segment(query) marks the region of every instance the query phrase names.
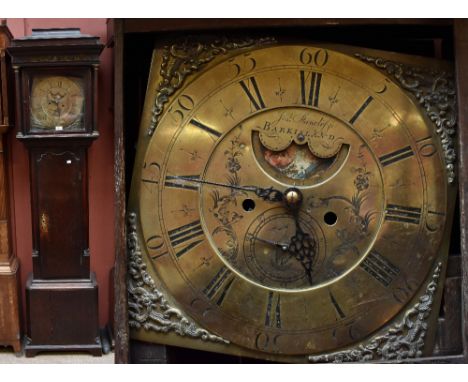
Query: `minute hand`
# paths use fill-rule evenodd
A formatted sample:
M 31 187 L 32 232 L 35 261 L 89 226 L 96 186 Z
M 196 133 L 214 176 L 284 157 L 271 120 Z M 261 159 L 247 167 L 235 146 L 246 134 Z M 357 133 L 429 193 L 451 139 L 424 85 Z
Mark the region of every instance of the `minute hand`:
M 255 194 L 259 197 L 267 201 L 274 202 L 279 202 L 283 200 L 283 192 L 277 190 L 272 187 L 267 188 L 263 188 L 255 186 L 243 186 L 228 184 L 221 183 L 198 179 L 197 178 L 180 176 L 174 176 L 170 178 L 173 180 L 181 180 L 192 183 L 197 183 L 210 185 L 220 187 L 222 187 L 239 190 L 256 193 Z

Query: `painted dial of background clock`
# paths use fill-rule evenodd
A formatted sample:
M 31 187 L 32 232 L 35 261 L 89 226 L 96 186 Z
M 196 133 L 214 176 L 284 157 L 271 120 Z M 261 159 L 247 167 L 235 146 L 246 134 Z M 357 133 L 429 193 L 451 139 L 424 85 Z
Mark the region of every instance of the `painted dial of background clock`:
M 208 329 L 239 345 L 258 350 L 287 354 L 308 354 L 351 344 L 369 335 L 397 314 L 410 300 L 427 275 L 444 231 L 446 202 L 444 172 L 439 147 L 433 132 L 411 101 L 399 88 L 378 72 L 355 59 L 330 50 L 299 46 L 282 46 L 261 49 L 226 60 L 197 77 L 173 101 L 162 118 L 146 152 L 140 186 L 141 227 L 148 259 L 167 289 L 193 318 Z M 283 196 L 292 187 L 304 197 L 298 211 L 293 211 Z

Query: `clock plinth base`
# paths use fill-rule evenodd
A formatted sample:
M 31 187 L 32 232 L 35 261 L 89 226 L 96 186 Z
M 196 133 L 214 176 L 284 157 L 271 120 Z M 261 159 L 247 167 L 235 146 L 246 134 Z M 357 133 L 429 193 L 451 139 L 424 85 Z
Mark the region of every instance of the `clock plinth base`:
M 98 320 L 98 287 L 93 272 L 90 279 L 52 280 L 36 280 L 30 275 L 26 287 L 27 316 L 28 328 L 27 339 L 25 345 L 25 355 L 30 358 L 40 352 L 49 351 L 85 351 L 97 356 L 102 355 L 102 351 Z
M 11 264 L 4 265 L 0 264 L 0 346 L 11 346 L 16 354 L 21 351 L 21 335 L 20 320 L 19 297 L 19 277 L 18 270 L 19 268 L 17 259 L 13 258 Z
M 94 356 L 102 356 L 102 349 L 100 339 L 98 344 L 82 345 L 44 345 L 42 344 L 38 345 L 34 345 L 30 343 L 30 339 L 26 337 L 25 350 L 25 356 L 29 358 L 35 356 L 39 353 L 44 352 L 87 352 Z

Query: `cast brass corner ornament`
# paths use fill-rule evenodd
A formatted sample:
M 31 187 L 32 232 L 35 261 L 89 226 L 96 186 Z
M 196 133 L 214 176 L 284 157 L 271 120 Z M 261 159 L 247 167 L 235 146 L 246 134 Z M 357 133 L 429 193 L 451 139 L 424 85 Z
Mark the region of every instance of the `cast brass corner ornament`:
M 448 72 L 435 69 L 411 66 L 381 58 L 368 56 L 359 53 L 355 53 L 356 57 L 368 63 L 373 63 L 376 67 L 385 71 L 394 77 L 403 88 L 413 94 L 421 105 L 426 114 L 435 125 L 444 151 L 447 174 L 449 183 L 453 183 L 455 179 L 455 169 L 456 155 L 454 139 L 453 138 L 456 132 L 457 118 L 457 107 L 455 86 L 453 74 Z
M 237 39 L 230 39 L 224 37 L 219 39 L 208 41 L 199 40 L 194 38 L 187 38 L 184 42 L 164 47 L 160 72 L 162 79 L 157 88 L 155 99 L 152 111 L 152 116 L 147 133 L 150 137 L 153 134 L 160 117 L 169 98 L 172 95 L 182 86 L 187 76 L 199 70 L 206 64 L 213 60 L 217 56 L 222 55 L 234 50 L 251 47 L 257 47 L 276 42 L 274 38 L 268 37 L 255 39 L 251 38 Z
M 127 281 L 128 289 L 128 299 L 129 327 L 138 329 L 142 328 L 148 331 L 153 331 L 161 333 L 166 333 L 173 332 L 179 335 L 218 343 L 228 344 L 228 341 L 203 329 L 199 328 L 195 323 L 188 318 L 184 316 L 180 310 L 170 305 L 161 291 L 157 288 L 153 279 L 146 271 L 146 265 L 142 257 L 136 226 L 137 217 L 136 213 L 130 213 L 128 218 L 127 233 L 128 267 L 129 277 Z
M 442 266 L 440 261 L 434 269 L 431 280 L 428 284 L 425 292 L 414 306 L 406 312 L 401 321 L 393 325 L 383 334 L 373 337 L 365 343 L 347 350 L 315 356 L 309 356 L 309 362 L 317 363 L 326 362 L 340 363 L 345 362 L 392 361 L 401 361 L 422 356 L 422 350 L 424 346 L 428 326 L 427 320 L 431 312 L 435 293 L 437 289 Z

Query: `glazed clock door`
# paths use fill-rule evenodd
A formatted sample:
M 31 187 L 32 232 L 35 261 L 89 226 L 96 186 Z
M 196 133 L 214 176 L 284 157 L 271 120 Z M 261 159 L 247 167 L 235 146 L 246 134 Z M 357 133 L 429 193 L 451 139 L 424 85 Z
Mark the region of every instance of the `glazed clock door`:
M 271 45 L 221 60 L 186 83 L 171 99 L 162 113 L 154 113 L 150 122 L 143 126 L 136 161 L 129 210 L 137 212 L 136 231 L 148 270 L 186 314 L 205 329 L 249 351 L 292 356 L 330 352 L 363 341 L 399 315 L 422 289 L 443 258 L 438 251 L 442 242 L 448 214 L 447 173 L 444 152 L 432 124 L 408 95 L 388 77 L 361 60 L 328 48 L 302 45 Z

